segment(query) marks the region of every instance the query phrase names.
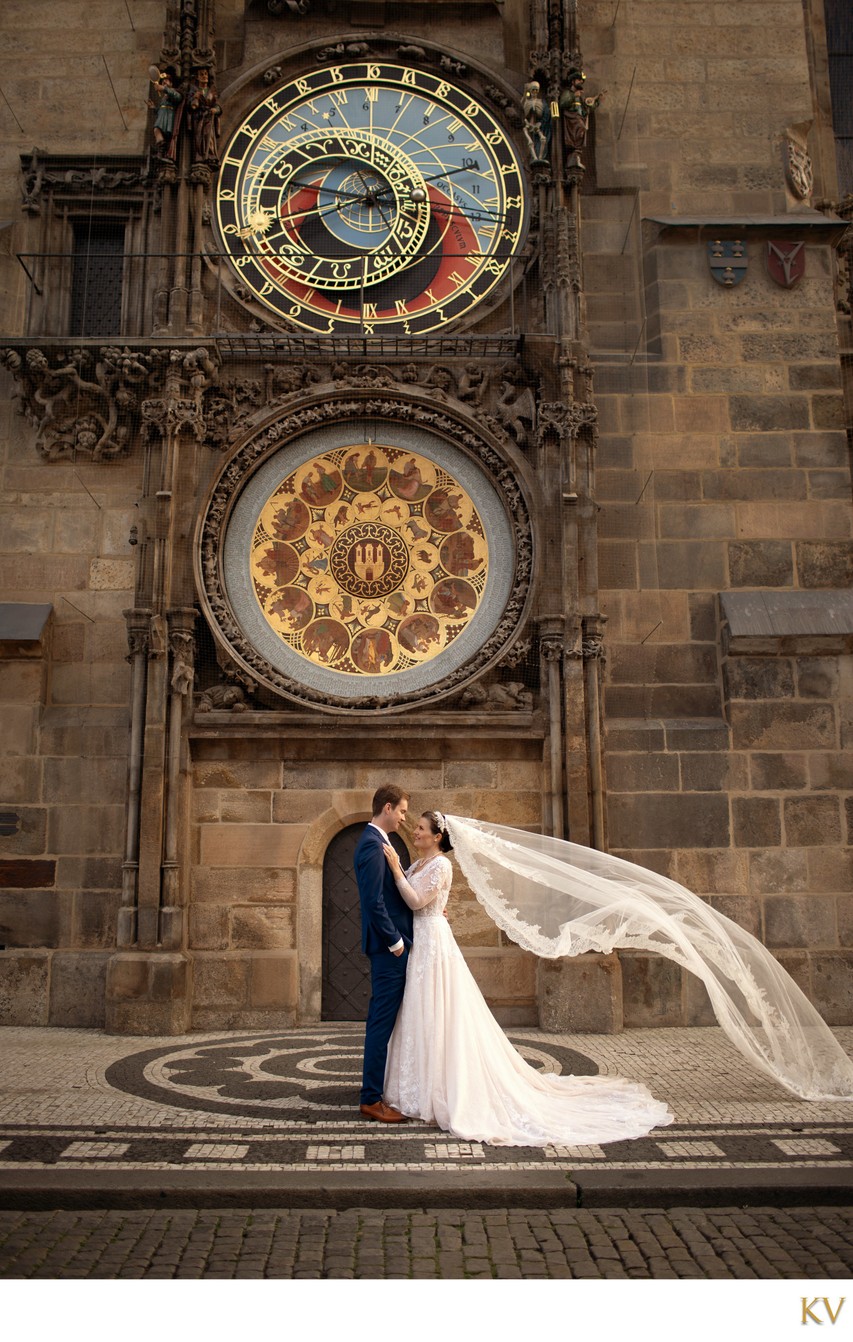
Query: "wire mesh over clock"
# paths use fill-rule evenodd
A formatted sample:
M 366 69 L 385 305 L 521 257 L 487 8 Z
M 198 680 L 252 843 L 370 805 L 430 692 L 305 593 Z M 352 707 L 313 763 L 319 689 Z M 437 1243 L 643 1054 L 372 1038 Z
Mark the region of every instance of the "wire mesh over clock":
M 200 571 L 210 620 L 250 670 L 270 686 L 293 697 L 331 706 L 366 707 L 430 698 L 462 683 L 500 652 L 517 629 L 529 587 L 531 536 L 526 504 L 516 484 L 506 494 L 507 466 L 487 444 L 471 436 L 505 479 L 501 485 L 468 451 L 418 425 L 345 420 L 295 437 L 267 455 L 253 470 L 244 473 L 239 456 L 225 471 L 214 493 L 202 534 Z M 244 459 L 253 456 L 252 444 L 245 446 Z

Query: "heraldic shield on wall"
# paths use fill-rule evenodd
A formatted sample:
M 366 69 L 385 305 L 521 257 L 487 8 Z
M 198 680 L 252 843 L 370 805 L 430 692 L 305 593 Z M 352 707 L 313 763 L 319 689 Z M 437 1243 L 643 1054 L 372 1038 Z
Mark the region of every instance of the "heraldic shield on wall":
M 445 697 L 494 661 L 514 638 L 526 609 L 532 566 L 532 538 L 527 504 L 513 468 L 480 432 L 446 412 L 401 402 L 382 406 L 387 413 L 365 417 L 359 404 L 326 403 L 276 422 L 239 448 L 215 483 L 198 538 L 199 582 L 206 613 L 218 639 L 256 682 L 279 697 L 333 709 L 375 709 Z

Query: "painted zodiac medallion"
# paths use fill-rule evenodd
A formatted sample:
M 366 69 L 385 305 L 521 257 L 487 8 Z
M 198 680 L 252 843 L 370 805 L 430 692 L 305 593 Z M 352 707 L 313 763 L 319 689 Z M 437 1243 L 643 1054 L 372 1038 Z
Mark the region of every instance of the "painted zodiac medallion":
M 401 673 L 444 653 L 464 631 L 477 611 L 488 580 L 489 548 L 482 520 L 468 491 L 446 470 L 416 451 L 370 442 L 337 447 L 313 458 L 289 473 L 262 505 L 254 529 L 249 559 L 252 588 L 263 619 L 281 641 L 303 658 L 331 671 L 364 677 Z

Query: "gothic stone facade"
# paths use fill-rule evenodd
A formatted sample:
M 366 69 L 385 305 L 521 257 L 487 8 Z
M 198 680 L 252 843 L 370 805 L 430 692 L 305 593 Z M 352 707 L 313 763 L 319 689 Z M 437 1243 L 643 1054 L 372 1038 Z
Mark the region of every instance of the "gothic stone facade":
M 391 778 L 411 790 L 413 804 L 540 829 L 606 848 L 672 875 L 766 942 L 832 1024 L 853 1021 L 851 493 L 843 392 L 850 317 L 837 307 L 839 217 L 821 0 L 704 4 L 691 0 L 505 0 L 505 4 L 327 3 L 323 0 L 138 0 L 131 6 L 57 0 L 3 7 L 0 303 L 3 352 L 0 525 L 0 1021 L 143 1032 L 279 1026 L 322 1018 L 329 844 L 367 816 L 374 786 Z M 526 213 L 480 302 L 415 336 L 398 323 L 305 326 L 303 307 L 272 309 L 222 253 L 223 151 L 264 100 L 330 69 L 362 67 L 366 110 L 371 70 L 413 70 L 411 87 L 462 91 L 520 166 Z M 391 643 L 364 613 L 362 684 L 338 696 L 321 673 L 329 641 L 299 662 L 257 648 L 227 591 L 224 553 L 243 487 L 277 451 L 350 442 L 354 423 L 410 449 L 437 441 L 494 513 L 489 581 L 509 564 L 500 603 L 460 661 L 423 652 L 452 614 L 426 616 L 405 682 L 382 673 Z M 674 965 L 638 952 L 541 965 L 500 936 L 460 885 L 452 924 L 488 1000 L 504 1022 L 596 1030 L 711 1022 L 703 991 Z M 172 67 L 183 110 L 156 144 L 146 85 L 149 66 Z M 583 68 L 595 111 L 566 108 L 573 72 Z M 377 222 L 383 191 L 362 179 L 353 199 Z M 222 116 L 189 101 L 205 67 Z M 307 573 L 286 611 L 294 628 L 307 601 Z M 505 203 L 480 241 L 500 233 L 513 207 Z M 105 304 L 86 308 L 89 282 Z M 418 307 L 407 290 L 396 315 Z

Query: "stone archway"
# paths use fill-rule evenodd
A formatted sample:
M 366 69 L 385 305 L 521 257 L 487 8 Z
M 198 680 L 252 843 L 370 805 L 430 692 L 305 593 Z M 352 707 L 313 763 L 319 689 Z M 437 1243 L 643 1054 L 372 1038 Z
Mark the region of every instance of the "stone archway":
M 362 824 L 351 824 L 333 837 L 326 850 L 323 866 L 322 955 L 322 995 L 321 1016 L 324 1021 L 366 1020 L 370 993 L 369 962 L 362 952 L 359 902 L 352 862 L 354 852 L 364 828 Z
M 297 873 L 299 988 L 299 1020 L 308 1023 L 327 1018 L 324 1013 L 325 922 L 324 875 L 328 852 L 332 850 L 334 862 L 345 879 L 360 832 L 370 815 L 370 801 L 367 793 L 362 809 L 342 813 L 332 807 L 313 820 L 303 841 Z M 352 911 L 348 919 L 356 962 L 362 959 L 360 948 L 360 927 L 357 890 L 353 875 L 350 890 L 342 892 Z M 395 845 L 407 864 L 410 858 L 402 841 L 395 835 Z M 364 1015 L 327 1017 L 331 1019 L 364 1019 Z M 364 1014 L 368 1002 L 364 999 Z M 364 959 L 365 973 L 369 970 Z
M 368 959 L 361 951 L 361 924 L 358 891 L 353 869 L 353 855 L 364 828 L 363 823 L 349 825 L 332 838 L 326 849 L 323 865 L 322 950 L 322 997 L 321 1016 L 324 1021 L 362 1021 L 366 1019 L 370 993 L 370 967 Z M 409 860 L 405 843 L 394 833 L 389 839 L 407 865 Z

